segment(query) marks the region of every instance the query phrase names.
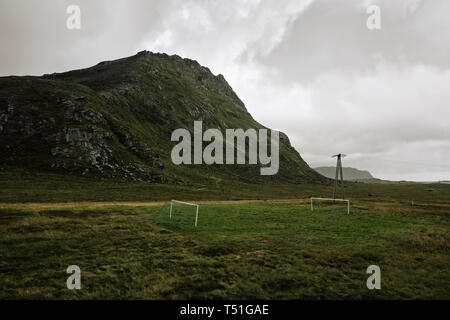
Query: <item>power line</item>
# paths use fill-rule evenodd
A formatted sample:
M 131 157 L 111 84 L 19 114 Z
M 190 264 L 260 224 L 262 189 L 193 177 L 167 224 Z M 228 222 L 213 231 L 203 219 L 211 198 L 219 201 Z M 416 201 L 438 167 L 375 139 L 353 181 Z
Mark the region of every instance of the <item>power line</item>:
M 334 186 L 333 193 L 333 199 L 336 199 L 336 193 L 339 176 L 340 173 L 341 184 L 342 192 L 342 199 L 345 199 L 344 186 L 343 173 L 341 157 L 342 158 L 346 156 L 345 154 L 338 153 L 340 154 L 333 155 L 332 158 L 335 157 L 337 158 L 336 171 Z

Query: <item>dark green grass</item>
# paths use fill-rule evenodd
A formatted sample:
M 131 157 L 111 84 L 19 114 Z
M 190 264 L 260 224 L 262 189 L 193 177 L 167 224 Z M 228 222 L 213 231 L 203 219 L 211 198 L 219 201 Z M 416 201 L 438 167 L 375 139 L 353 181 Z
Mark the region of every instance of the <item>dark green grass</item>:
M 243 183 L 237 179 L 232 181 L 217 179 L 212 183 L 208 179 L 194 184 L 160 184 L 141 182 L 129 182 L 98 177 L 97 179 L 67 174 L 60 174 L 6 166 L 0 168 L 0 203 L 43 202 L 117 201 L 165 201 L 174 197 L 179 200 L 211 200 L 276 199 L 301 199 L 311 197 L 330 197 L 333 191 L 331 182 L 329 185 L 315 184 L 275 184 L 267 183 L 255 184 Z M 389 183 L 377 184 L 355 183 L 346 182 L 346 196 L 351 199 L 365 199 L 376 202 L 380 199 L 400 201 L 406 204 L 426 202 L 450 204 L 450 184 Z
M 347 215 L 344 207 L 323 205 L 312 213 L 307 203 L 297 202 L 282 203 L 272 202 L 244 204 L 209 204 L 200 206 L 198 227 L 194 227 L 195 208 L 175 205 L 172 219 L 169 219 L 168 207 L 77 207 L 71 208 L 3 207 L 0 212 L 0 299 L 20 298 L 71 299 L 77 298 L 98 299 L 136 298 L 141 299 L 327 299 L 450 299 L 448 204 L 430 203 L 413 206 L 392 201 L 358 201 L 353 204 L 351 215 Z M 82 274 L 82 289 L 70 291 L 66 287 L 66 267 L 72 264 L 80 266 Z M 382 289 L 371 291 L 366 288 L 367 268 L 371 264 L 379 265 L 382 273 Z

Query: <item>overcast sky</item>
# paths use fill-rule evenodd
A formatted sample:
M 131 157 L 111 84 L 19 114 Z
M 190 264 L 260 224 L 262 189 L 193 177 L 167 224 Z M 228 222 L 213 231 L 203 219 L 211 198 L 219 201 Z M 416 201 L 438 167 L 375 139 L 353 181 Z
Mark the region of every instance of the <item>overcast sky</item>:
M 348 155 L 342 164 L 368 170 L 376 177 L 385 179 L 426 181 L 450 179 L 450 0 L 260 0 L 224 0 L 220 1 L 206 0 L 117 1 L 103 0 L 0 0 L 0 75 L 38 75 L 91 66 L 101 61 L 132 55 L 142 50 L 175 54 L 197 60 L 216 74 L 222 73 L 256 120 L 269 127 L 286 132 L 294 146 L 311 166 L 336 165 L 330 155 L 341 152 Z M 81 10 L 81 30 L 69 30 L 66 26 L 67 6 L 77 4 Z M 369 30 L 365 24 L 370 15 L 366 11 L 368 5 L 378 5 L 381 11 L 381 30 Z

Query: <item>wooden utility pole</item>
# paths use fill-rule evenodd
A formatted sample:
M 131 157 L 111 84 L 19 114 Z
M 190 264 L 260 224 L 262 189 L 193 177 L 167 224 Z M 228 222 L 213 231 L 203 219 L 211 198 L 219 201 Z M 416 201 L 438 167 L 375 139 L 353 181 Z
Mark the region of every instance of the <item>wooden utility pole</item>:
M 342 163 L 341 158 L 347 156 L 344 154 L 337 154 L 332 156 L 333 157 L 337 157 L 336 173 L 335 178 L 333 194 L 333 199 L 336 199 L 336 194 L 339 177 L 339 172 L 340 174 L 341 185 L 342 191 L 342 199 L 345 199 L 344 186 L 343 174 Z

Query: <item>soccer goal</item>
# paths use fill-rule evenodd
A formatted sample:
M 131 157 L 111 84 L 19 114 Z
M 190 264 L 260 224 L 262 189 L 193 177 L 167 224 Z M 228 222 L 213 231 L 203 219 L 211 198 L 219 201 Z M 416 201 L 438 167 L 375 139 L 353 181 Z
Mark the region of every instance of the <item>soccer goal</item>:
M 172 218 L 173 210 L 173 206 L 174 204 L 178 204 L 192 206 L 196 207 L 195 223 L 195 227 L 197 226 L 198 220 L 199 205 L 191 203 L 180 201 L 175 200 L 171 200 L 170 203 L 169 219 L 170 218 Z
M 331 201 L 336 202 L 334 201 L 346 202 L 347 204 L 347 214 L 351 213 L 350 212 L 350 201 L 345 199 L 340 199 L 324 198 L 320 198 L 312 197 L 310 198 L 311 204 L 311 211 L 315 210 L 314 209 L 313 204 L 313 200 L 322 201 Z

